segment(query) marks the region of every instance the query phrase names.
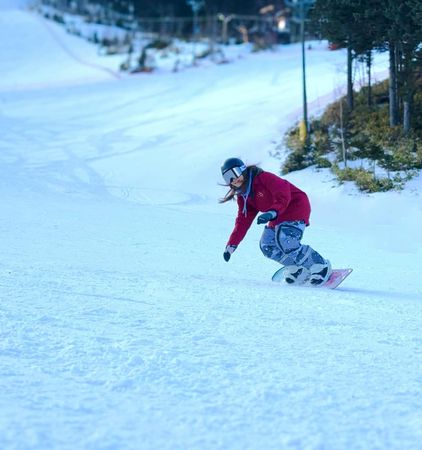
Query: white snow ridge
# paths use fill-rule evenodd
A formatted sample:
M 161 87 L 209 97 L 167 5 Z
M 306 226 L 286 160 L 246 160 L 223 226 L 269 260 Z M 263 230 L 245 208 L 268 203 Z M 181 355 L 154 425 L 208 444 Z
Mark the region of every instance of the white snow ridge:
M 221 257 L 237 211 L 234 203 L 219 205 L 216 200 L 224 195 L 219 173 L 222 160 L 234 155 L 277 173 L 279 162 L 268 153 L 301 112 L 300 47 L 293 45 L 257 54 L 247 53 L 230 64 L 192 68 L 175 74 L 165 70 L 133 76 L 113 76 L 114 67 L 91 46 L 31 12 L 14 8 L 11 1 L 0 13 L 0 233 L 0 449 L 5 450 L 127 450 L 281 450 L 422 449 L 422 298 L 421 179 L 414 180 L 402 193 L 361 195 L 348 186 L 338 186 L 327 171 L 308 169 L 286 177 L 308 193 L 314 209 L 304 239 L 330 259 L 335 267 L 354 267 L 354 273 L 336 290 L 292 288 L 270 282 L 277 265 L 261 255 L 258 244 L 262 228 L 254 224 L 228 264 Z M 345 53 L 327 51 L 325 43 L 316 43 L 308 53 L 309 100 L 315 112 L 331 100 L 344 76 Z M 385 54 L 375 60 L 380 74 L 387 66 Z

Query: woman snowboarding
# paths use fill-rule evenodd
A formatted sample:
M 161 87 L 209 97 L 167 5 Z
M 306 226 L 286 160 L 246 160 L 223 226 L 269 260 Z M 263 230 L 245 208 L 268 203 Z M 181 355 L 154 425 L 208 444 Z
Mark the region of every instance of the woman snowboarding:
M 309 225 L 309 219 L 311 210 L 309 200 L 306 194 L 291 183 L 269 172 L 264 171 L 256 166 L 246 166 L 239 158 L 229 158 L 222 165 L 221 172 L 226 184 L 230 188 L 220 204 L 236 198 L 238 210 L 234 228 L 227 243 L 223 256 L 225 261 L 229 261 L 231 256 L 245 236 L 256 216 L 258 224 L 266 224 L 260 242 L 260 249 L 265 256 L 276 261 L 284 266 L 285 282 L 299 284 L 315 286 L 322 285 L 328 280 L 332 271 L 330 262 L 309 246 L 301 243 L 305 227 Z

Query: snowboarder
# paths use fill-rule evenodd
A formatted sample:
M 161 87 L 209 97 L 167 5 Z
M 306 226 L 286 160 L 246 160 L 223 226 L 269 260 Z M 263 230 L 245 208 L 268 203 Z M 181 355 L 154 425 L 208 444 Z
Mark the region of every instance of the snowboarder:
M 222 164 L 221 171 L 226 186 L 231 188 L 219 202 L 223 203 L 236 198 L 238 206 L 238 211 L 234 228 L 230 236 L 223 254 L 224 260 L 228 262 L 231 256 L 245 236 L 256 216 L 258 224 L 266 224 L 260 242 L 260 249 L 265 256 L 280 263 L 285 267 L 284 271 L 285 281 L 291 284 L 316 285 L 322 285 L 328 280 L 332 271 L 330 262 L 322 257 L 319 253 L 309 246 L 301 243 L 305 227 L 309 225 L 309 220 L 311 209 L 309 200 L 306 194 L 288 181 L 279 177 L 272 173 L 264 171 L 255 165 L 246 166 L 242 160 L 237 158 L 229 158 Z

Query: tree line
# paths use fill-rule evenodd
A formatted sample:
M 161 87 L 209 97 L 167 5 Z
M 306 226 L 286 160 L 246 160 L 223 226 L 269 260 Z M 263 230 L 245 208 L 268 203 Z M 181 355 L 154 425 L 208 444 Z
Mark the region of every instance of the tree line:
M 111 5 L 116 9 L 125 10 L 130 3 L 134 8 L 135 15 L 146 17 L 160 17 L 164 16 L 183 17 L 192 15 L 192 2 L 188 0 L 98 0 L 94 3 L 102 4 L 107 7 Z M 258 14 L 261 8 L 268 6 L 269 3 L 273 4 L 275 8 L 284 8 L 284 0 L 278 0 L 271 2 L 264 0 L 192 0 L 200 10 L 200 13 L 204 15 L 222 13 L 253 15 Z
M 371 78 L 372 55 L 374 50 L 389 51 L 389 121 L 391 127 L 402 126 L 405 134 L 411 130 L 415 94 L 422 85 L 422 2 L 418 0 L 317 0 L 311 13 L 311 26 L 320 33 L 321 37 L 347 49 L 348 58 L 347 71 L 347 104 L 349 109 L 353 110 L 354 104 L 353 81 L 353 61 L 359 59 L 366 62 L 368 77 L 367 102 L 370 107 L 372 103 Z

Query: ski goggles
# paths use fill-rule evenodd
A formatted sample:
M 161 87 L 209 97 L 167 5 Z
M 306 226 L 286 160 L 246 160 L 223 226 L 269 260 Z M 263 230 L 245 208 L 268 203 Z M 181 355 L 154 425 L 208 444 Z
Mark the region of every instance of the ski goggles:
M 246 169 L 245 165 L 238 167 L 234 167 L 228 170 L 222 174 L 223 177 L 225 181 L 228 185 L 232 183 L 233 181 L 241 176 Z

